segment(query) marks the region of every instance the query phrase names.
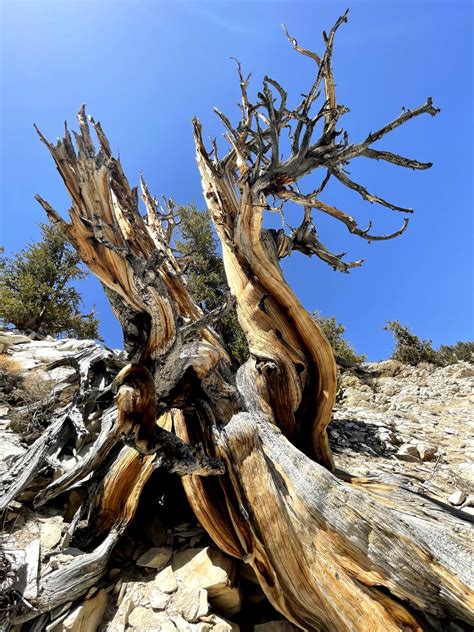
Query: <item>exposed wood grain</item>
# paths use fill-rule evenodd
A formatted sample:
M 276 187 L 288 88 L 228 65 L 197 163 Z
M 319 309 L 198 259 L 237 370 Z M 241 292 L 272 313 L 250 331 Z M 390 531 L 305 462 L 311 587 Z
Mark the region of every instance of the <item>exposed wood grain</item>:
M 303 630 L 422 630 L 447 618 L 472 622 L 473 602 L 470 538 L 472 526 L 455 511 L 420 497 L 386 480 L 341 480 L 333 474 L 334 464 L 326 433 L 336 393 L 336 368 L 330 345 L 284 279 L 278 260 L 296 250 L 317 256 L 342 272 L 363 262 L 345 262 L 342 255 L 331 253 L 320 240 L 310 212 L 316 208 L 342 222 L 352 233 L 366 239 L 388 239 L 403 233 L 407 223 L 393 234 L 378 236 L 359 228 L 355 219 L 318 198 L 332 176 L 367 199 L 395 210 L 403 210 L 348 179 L 342 169 L 351 158 L 365 157 L 423 170 L 428 164 L 370 148 L 372 144 L 399 126 L 420 115 L 437 113 L 431 102 L 404 114 L 356 145 L 341 136 L 336 124 L 348 109 L 337 103 L 331 59 L 336 31 L 348 20 L 345 13 L 325 38 L 324 55 L 314 54 L 288 35 L 295 50 L 316 62 L 315 81 L 295 110 L 288 110 L 286 90 L 276 81 L 266 76 L 256 104 L 249 102 L 248 83 L 238 62 L 242 117 L 236 126 L 220 111 L 230 149 L 220 160 L 215 142 L 211 153 L 204 147 L 200 123 L 194 120 L 194 135 L 204 195 L 222 245 L 226 276 L 250 350 L 250 358 L 234 376 L 225 346 L 210 326 L 216 314 L 206 315 L 193 303 L 170 243 L 176 220 L 174 203 L 169 199 L 161 209 L 142 179 L 146 219 L 139 212 L 137 191 L 130 186 L 99 124 L 91 119 L 100 146 L 95 149 L 84 109 L 79 114 L 80 133 L 75 135 L 76 149 L 69 132 L 54 146 L 40 136 L 52 155 L 71 198 L 70 222 L 65 222 L 45 200 L 39 200 L 52 220 L 60 224 L 105 289 L 122 327 L 130 362 L 110 386 L 116 393 L 116 405 L 103 412 L 102 429 L 90 456 L 48 487 L 36 498 L 39 504 L 80 483 L 87 491 L 86 497 L 70 529 L 89 551 L 41 581 L 38 608 L 47 609 L 79 596 L 103 574 L 111 551 L 135 513 L 141 490 L 156 466 L 181 475 L 186 494 L 199 521 L 221 549 L 251 565 L 272 605 Z M 289 233 L 263 229 L 263 216 L 266 210 L 283 212 L 277 202 L 294 201 L 303 207 L 303 222 Z M 296 182 L 319 167 L 327 173 L 320 186 L 310 194 L 300 193 Z M 31 450 L 36 465 L 9 494 L 12 499 L 31 479 L 46 454 L 44 445 Z M 280 135 L 290 129 L 290 153 L 282 158 Z M 316 114 L 311 110 L 323 88 L 326 97 Z M 320 138 L 312 138 L 319 120 L 324 125 Z

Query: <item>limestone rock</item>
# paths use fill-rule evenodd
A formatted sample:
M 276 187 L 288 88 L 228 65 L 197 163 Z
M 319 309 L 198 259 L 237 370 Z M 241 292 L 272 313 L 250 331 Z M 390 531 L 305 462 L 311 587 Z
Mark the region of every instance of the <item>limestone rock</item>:
M 106 589 L 101 589 L 92 597 L 84 602 L 70 613 L 66 619 L 64 619 L 60 625 L 56 627 L 54 632 L 95 632 L 99 626 L 107 606 L 108 597 Z
M 40 536 L 42 549 L 48 551 L 54 549 L 59 543 L 61 539 L 62 533 L 62 520 L 52 519 L 46 521 L 41 528 L 41 532 Z
M 162 632 L 176 632 L 177 628 L 166 613 L 163 612 L 157 613 L 142 606 L 138 606 L 133 609 L 128 616 L 128 625 L 141 632 L 154 630 Z
M 227 620 L 215 614 L 213 614 L 206 617 L 202 617 L 202 621 L 207 623 L 211 626 L 212 632 L 240 632 L 240 626 L 233 622 Z
M 149 597 L 149 601 L 151 606 L 154 610 L 164 610 L 171 597 L 170 595 L 157 589 L 153 589 L 150 593 Z
M 449 503 L 454 506 L 458 506 L 465 502 L 466 498 L 466 497 L 465 493 L 461 490 L 457 490 L 451 494 L 448 499 Z
M 161 569 L 168 563 L 171 558 L 172 554 L 172 549 L 168 547 L 153 547 L 140 556 L 135 563 L 139 566 L 147 567 L 152 568 Z
M 169 565 L 160 572 L 159 572 L 155 578 L 154 583 L 157 588 L 165 593 L 170 593 L 174 592 L 177 588 L 177 581 L 171 565 Z
M 183 616 L 179 614 L 171 614 L 170 618 L 176 627 L 179 632 L 196 632 L 196 630 L 200 624 L 198 623 L 192 624 L 185 620 Z M 208 632 L 203 630 L 202 632 Z
M 413 462 L 419 460 L 419 455 L 417 447 L 414 445 L 408 445 L 406 444 L 401 446 L 395 454 L 396 458 L 403 461 L 409 461 Z
M 15 437 L 6 436 L 3 434 L 0 439 L 0 472 L 7 472 L 10 462 L 13 458 L 25 454 L 25 448 L 19 444 Z
M 420 443 L 416 445 L 418 453 L 420 459 L 424 462 L 431 461 L 436 457 L 437 453 L 437 448 L 433 446 L 429 445 L 425 443 Z
M 209 608 L 208 599 L 207 600 L 208 594 L 206 590 L 195 586 L 191 586 L 180 590 L 174 594 L 170 610 L 174 610 L 181 615 L 189 622 L 196 622 L 201 616 L 205 616 L 208 612 Z
M 7 331 L 2 331 L 0 334 L 0 344 L 5 345 L 5 349 L 6 348 L 13 345 L 24 343 L 30 343 L 31 339 L 28 336 L 20 334 L 11 333 Z
M 241 590 L 236 586 L 232 585 L 234 566 L 234 561 L 218 550 L 210 547 L 205 548 L 189 549 L 176 554 L 173 559 L 172 566 L 178 582 L 186 586 L 194 586 L 206 589 L 212 604 L 226 616 L 232 616 L 240 610 L 241 604 Z

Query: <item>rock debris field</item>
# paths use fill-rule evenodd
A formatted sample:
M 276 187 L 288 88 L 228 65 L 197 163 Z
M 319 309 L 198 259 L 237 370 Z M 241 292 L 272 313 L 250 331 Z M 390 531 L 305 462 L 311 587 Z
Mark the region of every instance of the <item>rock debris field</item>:
M 298 629 L 281 617 L 269 604 L 247 566 L 221 553 L 211 542 L 190 511 L 178 480 L 170 478 L 160 495 L 152 485 L 147 486 L 136 517 L 113 554 L 106 576 L 82 598 L 25 622 L 15 616 L 14 604 L 3 600 L 0 607 L 9 616 L 1 617 L 0 630 L 26 630 L 63 632 L 123 632 L 127 630 L 176 632 L 228 632 L 232 631 L 285 632 Z M 390 360 L 345 370 L 341 375 L 338 402 L 328 431 L 340 477 L 369 477 L 373 474 L 401 477 L 421 492 L 474 516 L 473 409 L 474 366 L 464 362 L 442 368 L 424 364 L 412 367 Z M 94 341 L 60 340 L 34 340 L 16 333 L 0 330 L 0 476 L 7 477 L 10 467 L 40 435 L 50 405 L 63 406 L 75 393 L 76 370 L 60 363 L 63 359 L 96 347 Z M 0 593 L 19 595 L 28 603 L 36 598 L 43 576 L 84 552 L 68 542 L 67 531 L 79 501 L 77 491 L 34 510 L 32 500 L 48 476 L 56 479 L 88 454 L 90 443 L 97 435 L 100 420 L 97 416 L 86 421 L 87 436 L 56 457 L 44 479 L 36 480 L 9 504 L 2 517 Z M 119 363 L 125 360 L 119 352 L 111 352 Z

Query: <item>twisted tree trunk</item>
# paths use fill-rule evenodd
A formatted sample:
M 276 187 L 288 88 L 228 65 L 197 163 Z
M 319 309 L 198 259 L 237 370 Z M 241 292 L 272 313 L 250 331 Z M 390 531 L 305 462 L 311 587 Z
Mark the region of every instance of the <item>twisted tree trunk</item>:
M 71 197 L 70 223 L 65 222 L 46 201 L 38 198 L 51 219 L 61 225 L 87 265 L 102 282 L 123 330 L 129 361 L 108 388 L 117 394 L 105 417 L 93 454 L 39 493 L 36 503 L 44 503 L 91 474 L 91 492 L 74 525 L 89 552 L 44 578 L 36 606 L 45 611 L 85 592 L 105 569 L 109 553 L 134 514 L 141 490 L 156 466 L 182 475 L 185 491 L 196 516 L 219 547 L 252 567 L 271 603 L 291 621 L 305 630 L 423 630 L 453 619 L 473 623 L 472 565 L 467 516 L 419 495 L 393 480 L 359 480 L 336 470 L 326 433 L 336 393 L 336 369 L 329 342 L 286 284 L 278 260 L 295 249 L 317 256 L 342 272 L 362 262 L 345 263 L 320 243 L 310 213 L 315 208 L 342 221 L 351 232 L 366 239 L 392 238 L 407 228 L 381 238 L 359 228 L 352 217 L 318 199 L 327 181 L 332 175 L 364 197 L 395 210 L 401 210 L 348 179 L 341 167 L 354 157 L 363 156 L 423 169 L 430 165 L 370 148 L 371 144 L 399 125 L 422 113 L 436 114 L 430 99 L 423 107 L 408 112 L 357 145 L 337 141 L 336 122 L 346 109 L 336 104 L 331 62 L 334 35 L 344 15 L 327 37 L 324 57 L 303 49 L 290 37 L 294 48 L 317 62 L 318 74 L 310 92 L 293 112 L 287 109 L 285 92 L 277 82 L 266 77 L 257 105 L 249 103 L 247 85 L 239 67 L 242 96 L 242 120 L 235 129 L 222 113 L 231 151 L 222 159 L 205 151 L 199 121 L 194 123 L 197 158 L 205 196 L 222 246 L 227 279 L 250 350 L 250 359 L 233 375 L 229 355 L 211 324 L 226 308 L 204 315 L 190 297 L 170 241 L 175 220 L 172 203 L 163 211 L 141 182 L 147 217 L 140 216 L 137 191 L 130 186 L 99 124 L 91 119 L 100 147 L 96 151 L 83 108 L 79 113 L 80 133 L 76 135 L 77 153 L 69 133 L 54 146 L 45 141 Z M 305 212 L 301 226 L 289 234 L 262 228 L 263 211 L 271 207 L 269 197 L 301 203 Z M 319 166 L 328 171 L 321 187 L 303 196 L 295 182 Z M 291 152 L 285 162 L 280 159 L 279 135 L 288 126 L 293 130 Z M 318 113 L 310 114 L 321 83 L 327 97 Z M 318 142 L 310 139 L 319 120 L 324 127 Z M 7 498 L 14 498 L 25 485 L 15 485 Z M 272 89 L 280 96 L 278 107 Z

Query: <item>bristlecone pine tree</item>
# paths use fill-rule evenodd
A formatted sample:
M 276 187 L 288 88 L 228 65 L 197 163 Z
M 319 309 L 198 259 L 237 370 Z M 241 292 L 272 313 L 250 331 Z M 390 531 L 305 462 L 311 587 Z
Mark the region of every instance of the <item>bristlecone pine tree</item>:
M 288 106 L 286 90 L 276 81 L 266 76 L 255 103 L 250 100 L 247 79 L 239 68 L 242 118 L 235 124 L 219 111 L 230 149 L 223 155 L 205 148 L 198 119 L 194 121 L 194 137 L 204 196 L 222 245 L 226 276 L 251 356 L 233 375 L 228 355 L 211 324 L 225 312 L 225 305 L 204 316 L 191 298 L 170 244 L 175 219 L 172 208 L 162 210 L 141 181 L 146 218 L 139 213 L 137 190 L 131 188 L 98 122 L 89 119 L 98 137 L 98 150 L 93 143 L 84 109 L 78 115 L 80 130 L 74 147 L 67 128 L 63 139 L 52 145 L 41 135 L 73 200 L 68 223 L 45 201 L 37 197 L 51 220 L 62 227 L 91 271 L 101 280 L 122 327 L 129 363 L 114 380 L 115 403 L 104 416 L 103 428 L 91 455 L 39 493 L 38 505 L 88 477 L 90 489 L 76 525 L 90 551 L 43 578 L 36 607 L 45 610 L 79 597 L 103 573 L 110 553 L 134 514 L 141 490 L 154 468 L 161 467 L 180 474 L 190 504 L 200 522 L 221 549 L 251 566 L 270 602 L 289 620 L 305 630 L 440 630 L 448 619 L 474 623 L 468 516 L 413 492 L 397 478 L 357 479 L 336 470 L 326 433 L 336 393 L 336 368 L 330 345 L 285 281 L 278 261 L 295 250 L 318 257 L 341 272 L 362 264 L 362 260 L 347 262 L 322 244 L 311 215 L 314 208 L 338 220 L 353 234 L 367 241 L 391 239 L 406 231 L 408 218 L 395 233 L 379 236 L 324 199 L 324 186 L 333 177 L 369 201 L 406 215 L 411 212 L 367 191 L 348 176 L 346 167 L 354 157 L 382 161 L 413 169 L 427 169 L 431 165 L 372 147 L 396 128 L 424 114 L 438 114 L 431 100 L 402 114 L 361 141 L 352 143 L 337 127 L 347 108 L 337 102 L 331 62 L 336 31 L 348 19 L 345 13 L 325 37 L 323 55 L 306 50 L 288 34 L 293 49 L 314 63 L 316 78 L 294 110 Z M 263 213 L 287 201 L 302 205 L 302 224 L 288 232 L 263 229 Z M 326 173 L 322 185 L 307 195 L 299 190 L 298 181 L 318 168 Z M 38 444 L 29 454 L 28 471 L 38 466 L 46 448 Z M 50 445 L 64 440 L 59 419 L 49 435 Z M 286 153 L 288 132 L 292 141 Z

